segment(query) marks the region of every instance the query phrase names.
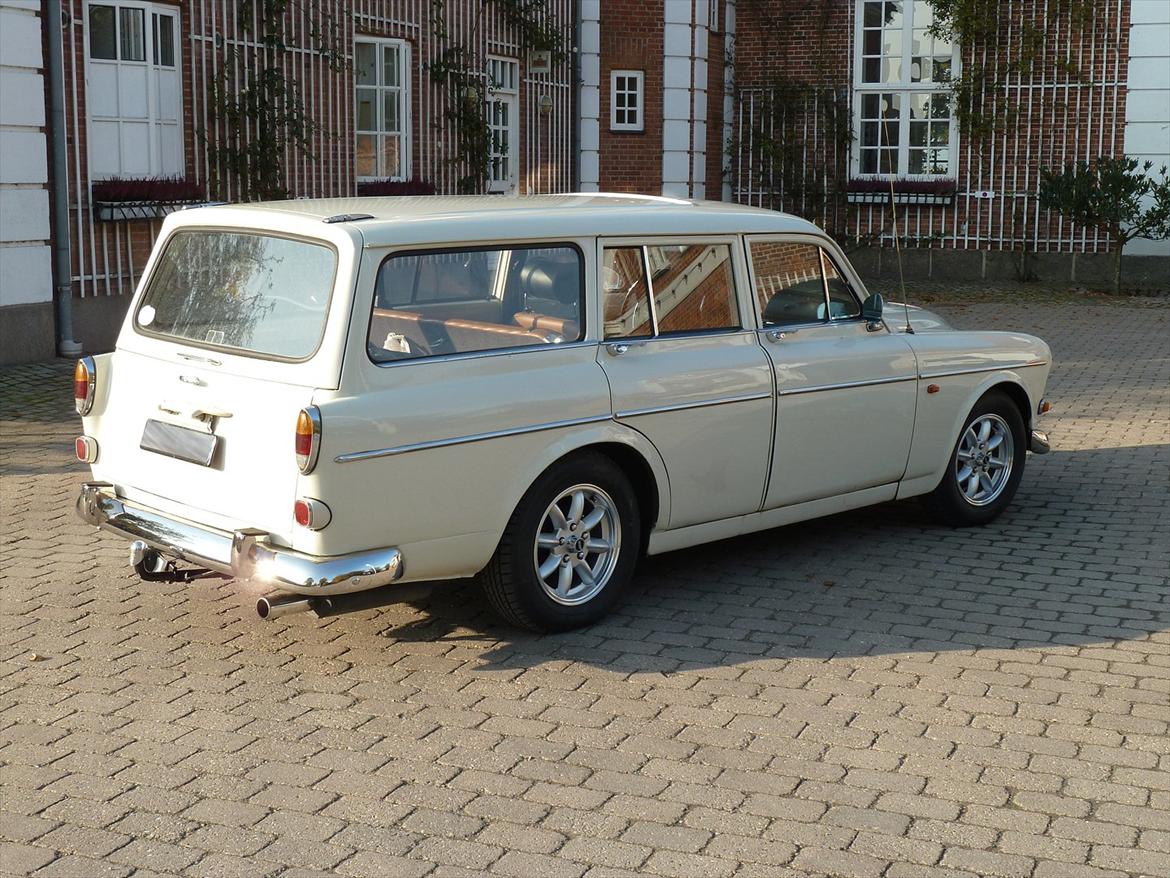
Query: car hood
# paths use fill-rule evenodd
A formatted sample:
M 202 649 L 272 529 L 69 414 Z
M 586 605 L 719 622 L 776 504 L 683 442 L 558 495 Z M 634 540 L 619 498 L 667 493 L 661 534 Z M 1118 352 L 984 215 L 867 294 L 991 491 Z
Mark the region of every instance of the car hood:
M 883 309 L 883 317 L 888 327 L 892 330 L 905 333 L 908 319 L 913 332 L 942 331 L 954 329 L 945 319 L 936 313 L 918 306 L 908 305 L 901 303 L 887 302 Z

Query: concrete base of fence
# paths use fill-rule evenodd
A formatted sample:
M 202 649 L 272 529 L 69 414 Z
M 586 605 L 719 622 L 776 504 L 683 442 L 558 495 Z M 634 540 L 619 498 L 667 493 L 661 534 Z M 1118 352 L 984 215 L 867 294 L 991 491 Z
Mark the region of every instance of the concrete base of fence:
M 0 365 L 7 365 L 48 360 L 55 356 L 55 321 L 53 303 L 44 303 L 13 305 L 0 307 Z
M 1030 279 L 1051 283 L 1061 283 L 1097 289 L 1109 289 L 1112 283 L 1113 257 L 1109 254 L 1059 253 L 1023 253 L 1017 252 L 911 248 L 902 252 L 902 270 L 909 281 L 937 280 L 941 283 L 952 281 L 1022 281 L 1026 269 Z M 1122 257 L 1122 287 L 1130 291 L 1170 291 L 1170 256 L 1130 256 Z M 892 247 L 875 248 L 869 247 L 850 252 L 850 260 L 864 279 L 885 281 L 898 278 L 898 255 Z

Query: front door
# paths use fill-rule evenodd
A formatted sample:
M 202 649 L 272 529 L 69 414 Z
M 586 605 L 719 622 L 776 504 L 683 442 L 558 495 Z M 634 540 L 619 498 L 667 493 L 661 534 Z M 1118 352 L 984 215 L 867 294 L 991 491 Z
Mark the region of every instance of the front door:
M 829 252 L 824 241 L 808 236 L 759 236 L 748 239 L 753 289 L 761 317 L 761 337 L 774 369 L 777 392 L 776 429 L 771 474 L 763 508 L 775 508 L 898 482 L 905 472 L 915 417 L 917 373 L 915 356 L 905 338 L 881 326 L 874 331 L 861 317 L 861 304 L 839 254 Z
M 748 297 L 736 295 L 744 276 L 734 239 L 681 239 L 651 244 L 616 242 L 603 244 L 601 258 L 604 337 L 598 359 L 609 380 L 614 418 L 646 435 L 663 457 L 670 483 L 671 507 L 667 528 L 675 528 L 757 511 L 769 464 L 774 401 L 771 364 L 742 317 Z

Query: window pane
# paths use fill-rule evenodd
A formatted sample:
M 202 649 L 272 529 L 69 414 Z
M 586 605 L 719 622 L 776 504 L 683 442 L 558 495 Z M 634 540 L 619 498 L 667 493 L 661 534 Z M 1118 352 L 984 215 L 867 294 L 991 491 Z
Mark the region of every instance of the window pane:
M 653 332 L 641 247 L 605 249 L 603 274 L 604 318 L 604 338 L 620 338 L 650 336 Z
M 833 319 L 858 317 L 861 313 L 860 304 L 857 298 L 853 293 L 847 281 L 841 274 L 828 254 L 822 251 L 829 298 L 829 316 Z
M 861 173 L 866 174 L 876 174 L 878 166 L 877 149 L 868 149 L 861 152 Z
M 400 129 L 399 100 L 399 92 L 386 90 L 383 95 L 383 113 L 381 130 L 392 133 L 398 133 Z
M 397 46 L 383 46 L 383 85 L 395 87 L 400 86 L 399 73 L 400 66 L 399 57 L 399 50 Z
M 357 98 L 357 129 L 364 131 L 377 131 L 376 106 L 376 100 L 377 90 L 370 88 L 358 88 L 356 92 Z
M 121 61 L 145 61 L 144 10 L 135 8 L 119 8 L 119 15 L 121 38 Z
M 337 258 L 329 247 L 257 234 L 220 231 L 181 231 L 170 238 L 150 279 L 136 320 L 147 332 L 258 353 L 295 358 L 307 357 L 314 352 L 323 334 Z
M 651 265 L 664 264 L 664 268 L 655 272 L 652 284 L 660 334 L 690 332 L 739 327 L 739 322 L 734 300 L 734 289 L 730 251 L 728 245 L 707 245 L 698 244 L 677 248 L 648 247 Z
M 862 132 L 861 139 L 862 146 L 869 147 L 875 147 L 879 145 L 879 137 L 880 123 L 876 122 L 864 122 L 861 127 Z
M 868 58 L 863 61 L 863 81 L 867 83 L 875 83 L 881 81 L 881 58 Z
M 576 341 L 582 337 L 581 310 L 581 256 L 575 248 L 561 246 L 410 254 L 389 257 L 380 267 L 368 340 L 368 350 L 375 363 L 431 356 Z
M 910 126 L 909 144 L 913 147 L 915 146 L 920 147 L 926 145 L 928 124 L 924 122 L 911 121 Z
M 750 249 L 753 269 L 755 276 L 756 296 L 764 324 L 769 326 L 811 323 L 823 320 L 825 316 L 825 295 L 819 248 L 811 245 L 779 242 L 752 242 Z
M 376 85 L 376 70 L 375 65 L 376 53 L 374 44 L 366 42 L 357 42 L 355 49 L 355 64 L 356 80 L 359 85 Z
M 400 153 L 400 137 L 396 135 L 386 135 L 381 138 L 382 142 L 381 159 L 382 159 L 381 176 L 390 177 L 402 177 Z
M 878 0 L 878 2 L 872 2 L 872 0 L 867 0 L 864 5 L 864 27 L 880 26 L 882 23 L 882 9 L 883 3 Z
M 875 119 L 879 117 L 881 105 L 881 99 L 879 95 L 870 93 L 862 95 L 862 117 L 868 119 Z
M 374 177 L 378 176 L 377 163 L 377 139 L 376 135 L 359 134 L 356 139 L 355 162 L 356 174 L 361 177 Z
M 114 6 L 92 5 L 89 8 L 89 23 L 90 57 L 96 59 L 116 59 L 116 30 L 114 12 Z
M 156 25 L 155 63 L 162 66 L 175 67 L 174 48 L 174 18 L 169 15 L 155 15 Z

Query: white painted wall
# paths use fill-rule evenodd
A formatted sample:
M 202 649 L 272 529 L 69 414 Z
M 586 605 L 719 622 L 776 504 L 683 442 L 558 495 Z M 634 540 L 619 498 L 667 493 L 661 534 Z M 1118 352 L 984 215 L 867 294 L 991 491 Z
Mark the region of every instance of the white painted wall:
M 579 0 L 579 33 L 580 71 L 578 100 L 579 112 L 579 178 L 578 183 L 579 191 L 599 191 L 600 140 L 600 0 Z
M 1132 0 L 1126 124 L 1124 144 L 1126 155 L 1153 162 L 1155 172 L 1163 165 L 1170 167 L 1170 0 Z M 1130 243 L 1125 250 L 1126 254 L 1170 256 L 1170 241 L 1151 241 L 1138 239 Z
M 705 164 L 706 156 L 709 6 L 708 0 L 665 0 L 664 61 L 662 195 L 701 198 L 706 198 Z
M 49 245 L 49 197 L 47 187 L 47 143 L 45 133 L 45 82 L 43 69 L 40 4 L 37 0 L 0 0 L 0 306 L 51 302 L 52 296 L 51 252 Z

